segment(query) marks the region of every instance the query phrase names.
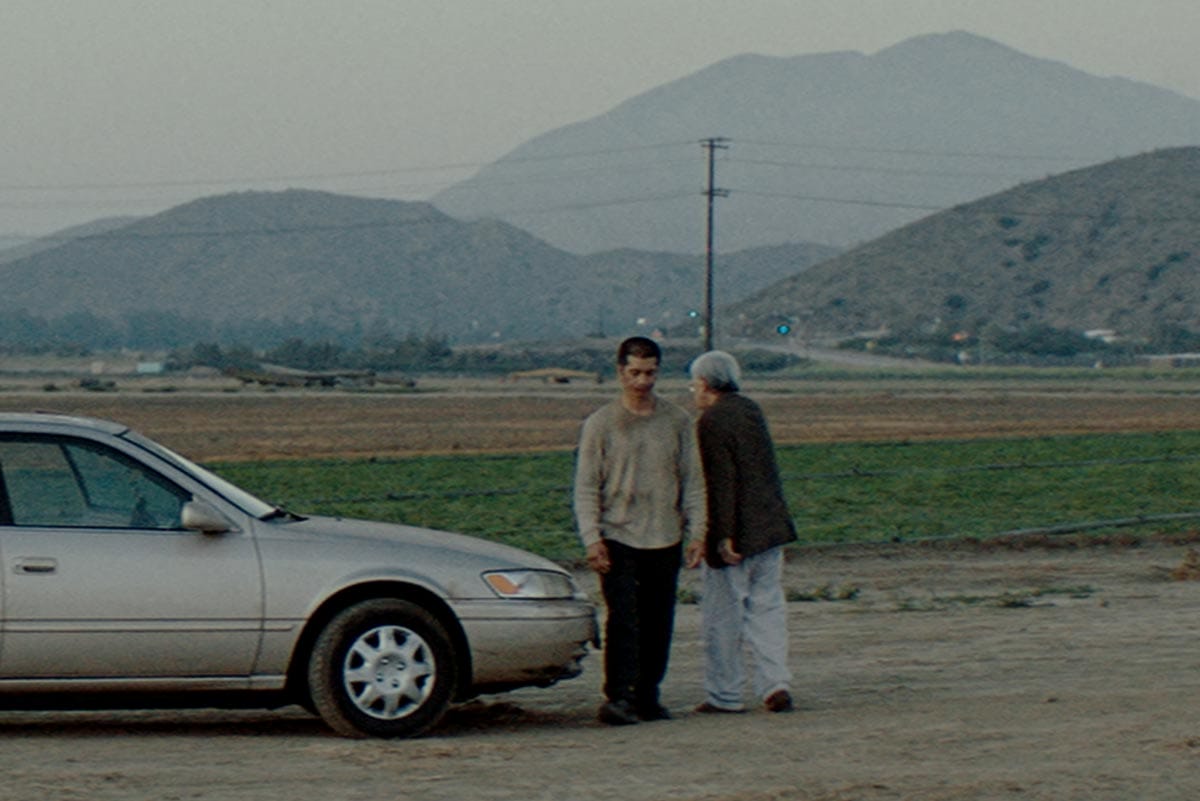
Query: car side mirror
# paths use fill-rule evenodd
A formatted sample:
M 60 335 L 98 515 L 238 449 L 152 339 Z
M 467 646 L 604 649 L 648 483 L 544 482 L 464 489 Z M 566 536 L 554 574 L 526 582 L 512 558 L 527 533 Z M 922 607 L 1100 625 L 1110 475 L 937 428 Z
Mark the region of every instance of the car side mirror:
M 184 504 L 181 511 L 181 520 L 183 528 L 213 535 L 226 533 L 233 529 L 232 523 L 209 503 L 194 499 Z

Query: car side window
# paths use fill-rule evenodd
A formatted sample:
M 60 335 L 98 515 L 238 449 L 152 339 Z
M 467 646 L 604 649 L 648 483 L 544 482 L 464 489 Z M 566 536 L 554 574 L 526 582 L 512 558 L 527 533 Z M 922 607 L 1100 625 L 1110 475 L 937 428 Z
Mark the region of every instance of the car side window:
M 169 530 L 181 529 L 181 508 L 190 495 L 143 465 L 119 452 L 85 440 L 28 437 L 0 440 L 0 468 L 12 525 L 38 527 L 70 527 Z

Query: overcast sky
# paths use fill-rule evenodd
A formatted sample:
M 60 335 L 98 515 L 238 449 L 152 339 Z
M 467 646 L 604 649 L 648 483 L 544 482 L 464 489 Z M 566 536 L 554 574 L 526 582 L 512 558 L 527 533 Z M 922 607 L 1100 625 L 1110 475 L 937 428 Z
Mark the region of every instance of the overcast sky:
M 1054 59 L 1094 74 L 1132 77 L 1200 100 L 1200 3 L 1196 0 L 0 0 L 0 234 L 41 234 L 104 216 L 154 213 L 194 198 L 233 190 L 302 187 L 381 197 L 422 199 L 542 132 L 601 113 L 627 98 L 743 52 L 785 56 L 840 50 L 876 51 L 916 35 L 965 29 L 1038 57 Z

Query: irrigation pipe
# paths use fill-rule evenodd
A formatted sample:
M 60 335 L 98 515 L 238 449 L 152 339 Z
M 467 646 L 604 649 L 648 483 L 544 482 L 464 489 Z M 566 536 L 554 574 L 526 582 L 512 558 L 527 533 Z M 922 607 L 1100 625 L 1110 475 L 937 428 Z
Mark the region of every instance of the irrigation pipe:
M 1017 537 L 1039 535 L 1059 535 L 1099 529 L 1129 527 L 1153 523 L 1170 522 L 1185 520 L 1200 519 L 1200 512 L 1187 512 L 1150 515 L 1142 515 L 1116 519 L 1070 523 L 1011 530 L 998 533 L 990 536 L 997 537 Z

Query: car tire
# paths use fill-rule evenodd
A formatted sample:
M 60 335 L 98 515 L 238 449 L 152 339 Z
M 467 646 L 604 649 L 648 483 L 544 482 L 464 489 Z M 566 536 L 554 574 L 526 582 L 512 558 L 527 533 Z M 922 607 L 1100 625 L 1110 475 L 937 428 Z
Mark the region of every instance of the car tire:
M 413 737 L 430 729 L 442 719 L 455 692 L 456 675 L 454 653 L 450 638 L 435 617 L 416 604 L 398 599 L 376 599 L 351 606 L 334 617 L 318 635 L 309 663 L 308 678 L 310 697 L 319 715 L 335 732 L 352 737 Z

